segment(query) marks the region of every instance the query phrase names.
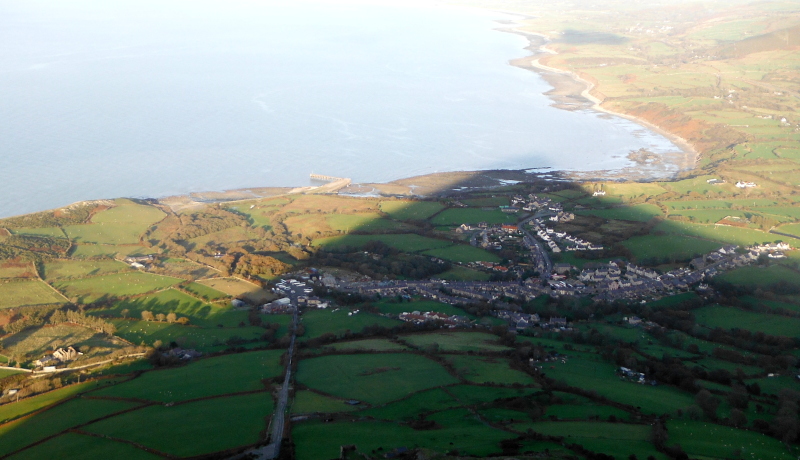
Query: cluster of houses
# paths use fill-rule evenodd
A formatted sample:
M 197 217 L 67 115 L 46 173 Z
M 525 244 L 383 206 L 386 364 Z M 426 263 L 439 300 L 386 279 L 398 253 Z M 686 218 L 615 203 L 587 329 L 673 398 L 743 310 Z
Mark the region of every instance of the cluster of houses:
M 129 256 L 124 259 L 124 262 L 128 264 L 133 268 L 143 270 L 147 270 L 151 264 L 155 261 L 155 255 L 151 255 L 135 256 Z
M 641 384 L 649 384 L 654 386 L 657 385 L 657 381 L 653 380 L 648 380 L 645 374 L 635 371 L 625 367 L 619 367 L 617 372 L 621 379 Z
M 538 314 L 530 314 L 504 309 L 499 309 L 492 312 L 495 317 L 502 319 L 508 322 L 510 331 L 520 332 L 530 328 L 537 327 L 557 331 L 564 331 L 573 329 L 569 326 L 566 317 L 551 317 L 546 321 L 542 321 Z
M 549 246 L 552 252 L 557 253 L 561 252 L 561 248 L 557 245 L 556 240 L 566 245 L 565 251 L 592 251 L 603 250 L 603 246 L 594 244 L 577 237 L 571 235 L 565 232 L 557 232 L 553 229 L 545 226 L 543 220 L 538 217 L 530 221 L 530 225 L 536 230 L 536 235 Z
M 445 326 L 449 328 L 453 328 L 461 326 L 466 326 L 471 324 L 471 320 L 465 316 L 453 315 L 447 315 L 443 313 L 430 311 L 426 312 L 415 311 L 411 312 L 404 312 L 399 314 L 398 317 L 401 321 L 417 324 L 422 324 L 432 322 L 440 322 Z
M 262 312 L 269 314 L 280 314 L 293 312 L 296 307 L 314 307 L 324 309 L 328 307 L 328 303 L 316 296 L 312 295 L 314 291 L 313 285 L 306 281 L 302 281 L 295 279 L 283 279 L 276 284 L 272 291 L 281 298 L 261 306 Z
M 76 359 L 81 353 L 77 351 L 71 346 L 64 348 L 59 348 L 51 354 L 47 354 L 34 362 L 34 366 L 38 368 L 44 368 L 44 370 L 48 370 L 55 369 L 55 366 L 62 363 Z
M 529 212 L 536 212 L 536 217 L 546 218 L 553 222 L 567 222 L 572 220 L 576 217 L 573 213 L 564 211 L 562 204 L 554 201 L 548 197 L 543 197 L 533 194 L 529 194 L 527 200 L 520 196 L 514 196 L 511 200 L 512 206 L 522 206 L 522 209 Z

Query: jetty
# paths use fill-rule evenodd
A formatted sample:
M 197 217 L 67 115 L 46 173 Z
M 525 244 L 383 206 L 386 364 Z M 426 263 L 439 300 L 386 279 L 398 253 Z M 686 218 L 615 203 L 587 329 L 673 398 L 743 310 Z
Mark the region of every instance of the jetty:
M 350 185 L 352 182 L 350 178 L 344 178 L 319 174 L 311 173 L 309 179 L 322 182 L 328 182 L 328 183 L 314 189 L 311 193 L 334 193 Z

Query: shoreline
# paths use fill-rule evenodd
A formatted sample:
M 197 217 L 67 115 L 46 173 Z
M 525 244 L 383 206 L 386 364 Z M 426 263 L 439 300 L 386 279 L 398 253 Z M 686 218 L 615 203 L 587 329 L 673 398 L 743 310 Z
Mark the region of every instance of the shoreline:
M 542 64 L 540 60 L 547 55 L 557 55 L 557 51 L 547 48 L 547 44 L 551 42 L 551 38 L 545 34 L 520 30 L 523 24 L 517 20 L 507 20 L 507 27 L 501 27 L 496 30 L 521 36 L 527 40 L 529 44 L 526 48 L 533 54 L 508 61 L 510 65 L 538 73 L 554 88 L 544 93 L 554 101 L 553 106 L 564 110 L 589 109 L 598 112 L 626 119 L 666 138 L 680 150 L 676 152 L 669 152 L 665 155 L 676 153 L 682 154 L 682 161 L 676 163 L 679 169 L 672 178 L 682 172 L 694 169 L 699 158 L 699 154 L 692 144 L 685 139 L 661 127 L 641 118 L 621 112 L 613 111 L 602 106 L 603 101 L 590 93 L 597 85 L 583 78 L 575 72 L 561 69 Z M 491 10 L 504 14 L 514 16 L 523 20 L 530 17 L 524 14 L 501 10 Z M 568 84 L 555 76 L 566 77 L 577 85 Z M 591 171 L 575 172 L 578 176 L 592 175 Z M 563 171 L 572 175 L 571 171 Z M 585 102 L 580 105 L 580 99 Z M 577 108 L 571 104 L 578 104 Z

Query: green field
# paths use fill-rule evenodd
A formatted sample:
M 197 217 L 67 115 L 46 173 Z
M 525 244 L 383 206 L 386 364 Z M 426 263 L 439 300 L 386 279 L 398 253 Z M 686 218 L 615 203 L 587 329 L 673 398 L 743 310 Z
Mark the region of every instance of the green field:
M 213 278 L 198 280 L 197 283 L 210 288 L 213 290 L 227 294 L 235 297 L 244 298 L 256 303 L 264 303 L 276 298 L 273 294 L 250 282 L 234 277 L 227 277 L 225 278 Z M 207 294 L 219 295 L 207 290 Z
M 397 302 L 392 299 L 384 299 L 375 303 L 381 313 L 394 314 L 399 314 L 405 312 L 421 311 L 419 312 L 433 311 L 443 313 L 449 315 L 458 315 L 465 316 L 466 312 L 461 308 L 435 301 L 429 300 L 415 300 L 411 302 L 406 301 L 402 302 Z
M 720 248 L 722 244 L 715 242 L 686 236 L 676 235 L 654 235 L 635 236 L 621 243 L 630 250 L 638 260 L 650 260 L 654 259 L 659 260 L 663 259 L 681 261 L 687 261 L 692 258 L 715 250 Z
M 64 238 L 65 236 L 64 232 L 62 231 L 60 227 L 43 227 L 39 228 L 18 228 L 10 229 L 11 233 L 15 235 L 42 236 L 58 238 Z
M 458 382 L 435 362 L 421 356 L 408 354 L 377 354 L 375 355 L 334 355 L 305 359 L 299 362 L 297 377 L 298 382 L 316 390 L 338 397 L 363 401 L 373 404 L 383 404 L 400 398 L 414 392 L 442 385 Z
M 381 420 L 404 421 L 417 418 L 422 414 L 434 412 L 461 406 L 463 404 L 449 394 L 445 389 L 439 388 L 432 389 L 418 392 L 413 394 L 406 398 L 381 406 L 360 411 L 358 415 L 372 417 Z
M 191 282 L 181 287 L 185 290 L 197 296 L 209 301 L 213 301 L 225 298 L 230 296 L 230 295 L 212 288 L 203 284 L 195 282 Z
M 131 402 L 82 399 L 76 399 L 57 406 L 35 415 L 0 427 L 0 437 L 3 441 L 0 445 L 0 455 L 10 453 L 48 437 L 62 432 L 76 425 L 83 424 L 101 417 L 134 407 L 139 404 Z
M 5 263 L 0 263 L 0 280 L 6 279 L 23 278 L 33 278 L 37 277 L 35 267 L 33 263 L 20 263 L 9 262 Z
M 31 397 L 23 399 L 18 402 L 11 403 L 0 406 L 0 422 L 6 422 L 18 418 L 59 402 L 83 392 L 96 388 L 107 385 L 109 382 L 98 381 L 72 385 Z
M 497 209 L 489 210 L 485 210 L 473 208 L 451 208 L 441 212 L 431 219 L 431 223 L 436 226 L 459 225 L 463 223 L 472 224 L 477 224 L 481 222 L 486 222 L 490 224 L 513 224 L 517 222 L 518 215 L 505 213 Z
M 57 281 L 52 284 L 69 298 L 81 303 L 91 303 L 102 299 L 129 296 L 146 293 L 166 288 L 181 283 L 181 279 L 138 272 L 132 272 L 106 275 L 67 281 Z
M 556 364 L 545 369 L 545 374 L 551 378 L 564 380 L 567 384 L 583 388 L 590 388 L 602 396 L 618 402 L 641 408 L 642 412 L 660 414 L 673 412 L 677 409 L 684 409 L 693 404 L 693 396 L 672 387 L 662 386 L 655 387 L 626 382 L 622 382 L 615 377 L 616 366 L 602 361 L 595 361 L 584 358 L 570 357 L 566 364 Z
M 161 405 L 149 406 L 92 424 L 82 429 L 89 432 L 135 442 L 167 454 L 183 457 L 211 453 L 256 443 L 273 409 L 272 399 L 267 392 L 237 396 L 231 396 L 175 405 L 170 407 Z M 152 426 L 155 420 L 160 427 L 169 427 L 169 436 Z
M 326 220 L 331 229 L 348 233 L 352 231 L 360 231 L 364 232 L 375 231 L 395 231 L 402 230 L 403 226 L 390 220 L 384 219 L 377 213 L 365 213 L 361 214 L 334 214 L 326 216 Z
M 661 209 L 657 206 L 649 204 L 638 204 L 640 205 L 625 206 L 600 210 L 585 210 L 577 211 L 576 214 L 587 215 L 592 215 L 608 219 L 646 222 L 655 217 L 662 215 Z
M 71 252 L 70 256 L 78 259 L 102 257 L 104 258 L 123 257 L 135 255 L 143 255 L 154 254 L 158 250 L 137 245 L 124 245 L 126 246 L 112 245 L 77 244 Z
M 505 345 L 498 344 L 498 337 L 491 334 L 479 332 L 434 332 L 432 333 L 418 334 L 402 336 L 403 340 L 416 347 L 424 349 L 428 349 L 431 345 L 436 344 L 436 348 L 440 351 L 452 351 L 463 352 L 467 351 L 500 352 L 511 350 Z
M 796 337 L 800 328 L 800 319 L 747 311 L 729 307 L 714 305 L 695 310 L 694 314 L 698 323 L 712 328 L 719 327 L 726 329 L 736 328 L 749 330 L 755 332 L 762 332 L 766 334 L 790 337 Z
M 667 423 L 669 435 L 669 444 L 679 444 L 692 457 L 700 456 L 712 458 L 735 458 L 739 454 L 742 458 L 775 459 L 795 460 L 795 456 L 779 441 L 756 432 L 736 429 L 703 422 L 683 421 L 674 420 Z
M 425 220 L 445 208 L 441 203 L 428 201 L 401 201 L 384 201 L 380 202 L 380 210 L 388 215 L 393 219 L 404 221 L 413 220 Z
M 573 420 L 599 418 L 605 420 L 612 416 L 619 420 L 625 420 L 629 418 L 630 414 L 620 409 L 613 407 L 593 404 L 585 401 L 583 404 L 559 404 L 548 406 L 544 416 L 548 417 L 552 416 L 560 419 Z
M 470 382 L 480 384 L 491 383 L 495 384 L 508 385 L 517 383 L 524 385 L 533 385 L 535 382 L 533 378 L 521 371 L 510 368 L 507 360 L 502 358 L 488 357 L 481 357 L 465 355 L 452 355 L 445 357 L 453 366 L 457 374 L 462 378 Z
M 98 459 L 154 460 L 163 458 L 128 444 L 98 437 L 68 432 L 37 445 L 29 448 L 17 455 L 8 458 L 15 460 L 54 458 L 65 460 Z
M 116 302 L 110 307 L 103 309 L 99 313 L 103 315 L 110 314 L 117 317 L 122 317 L 122 310 L 128 310 L 127 318 L 141 318 L 141 311 L 150 311 L 154 314 L 162 313 L 167 314 L 174 312 L 180 317 L 185 316 L 189 318 L 192 324 L 204 327 L 212 327 L 221 324 L 226 327 L 235 327 L 242 321 L 247 321 L 247 312 L 239 311 L 233 311 L 228 307 L 221 308 L 218 306 L 210 305 L 184 293 L 171 288 L 154 294 Z
M 359 332 L 368 326 L 375 325 L 390 328 L 398 325 L 402 323 L 401 321 L 380 316 L 362 311 L 352 316 L 348 316 L 348 311 L 344 310 L 333 311 L 331 310 L 311 310 L 303 313 L 302 320 L 306 333 L 299 339 L 303 340 L 318 337 L 324 334 L 332 334 L 336 336 L 341 336 L 345 335 L 347 331 L 354 332 Z
M 756 230 L 736 227 L 707 225 L 673 221 L 664 221 L 657 225 L 653 230 L 674 234 L 689 236 L 706 239 L 723 243 L 745 246 L 767 242 L 772 242 L 779 238 L 779 235 L 775 235 Z
M 301 460 L 326 460 L 338 457 L 340 445 L 353 444 L 361 451 L 369 454 L 374 450 L 378 454 L 400 447 L 414 448 L 423 447 L 439 452 L 445 452 L 456 449 L 465 455 L 483 456 L 500 451 L 499 442 L 504 439 L 515 437 L 516 435 L 487 426 L 463 408 L 436 414 L 428 418 L 442 426 L 434 430 L 415 430 L 407 426 L 391 422 L 362 421 L 352 422 L 323 423 L 316 420 L 293 425 L 292 435 L 296 448 L 296 459 Z
M 23 306 L 65 303 L 65 299 L 43 282 L 38 280 L 33 280 L 22 279 L 11 281 L 4 281 L 0 282 L 0 308 L 14 308 Z
M 278 361 L 284 350 L 269 350 L 226 355 L 198 360 L 188 365 L 172 369 L 149 371 L 130 381 L 93 392 L 91 396 L 108 396 L 160 402 L 177 402 L 231 393 L 260 390 L 265 388 L 261 380 L 281 376 L 284 370 Z
M 118 319 L 112 321 L 118 329 L 116 335 L 135 344 L 143 343 L 147 345 L 151 345 L 158 340 L 166 344 L 174 342 L 183 347 L 197 349 L 204 352 L 217 351 L 226 348 L 225 344 L 230 340 L 238 338 L 247 340 L 258 339 L 264 332 L 264 328 L 253 326 L 218 328 L 220 327 L 203 328 L 163 322 L 154 322 Z
M 445 248 L 434 249 L 423 252 L 423 254 L 454 262 L 464 263 L 484 261 L 497 263 L 501 261 L 500 257 L 483 249 L 467 245 L 456 245 Z
M 50 281 L 60 279 L 77 278 L 107 274 L 133 270 L 126 264 L 117 261 L 105 260 L 55 260 L 44 264 L 43 276 L 45 280 Z
M 343 400 L 321 395 L 312 391 L 306 390 L 301 390 L 296 392 L 290 409 L 293 414 L 314 413 L 326 413 L 347 412 L 357 410 L 357 406 L 346 404 Z
M 270 229 L 272 225 L 271 219 L 265 214 L 265 211 L 273 210 L 277 208 L 270 207 L 264 208 L 258 206 L 252 209 L 250 204 L 240 204 L 242 205 L 228 206 L 226 207 L 248 217 L 248 219 L 253 227 L 262 227 L 266 229 Z
M 595 452 L 601 452 L 622 459 L 634 454 L 639 458 L 646 458 L 651 455 L 662 460 L 668 458 L 657 451 L 649 441 L 651 429 L 650 425 L 631 425 L 619 423 L 585 422 L 537 422 L 528 424 L 514 425 L 519 428 L 532 428 L 535 432 L 547 435 L 564 436 L 566 442 L 579 444 L 588 449 Z
M 325 347 L 328 348 L 339 351 L 359 350 L 370 351 L 405 351 L 409 349 L 405 346 L 385 339 L 366 339 L 364 340 L 360 340 L 348 342 L 339 342 Z
M 313 245 L 319 247 L 326 249 L 333 249 L 345 247 L 360 247 L 372 241 L 379 241 L 401 251 L 408 252 L 416 252 L 451 246 L 452 242 L 430 238 L 414 234 L 386 234 L 384 235 L 347 235 L 324 238 L 314 240 Z
M 780 265 L 774 265 L 767 267 L 749 266 L 736 269 L 722 274 L 719 278 L 730 283 L 735 284 L 749 286 L 768 286 L 783 281 L 796 286 L 800 284 L 800 273 L 787 267 Z
M 437 275 L 436 277 L 443 280 L 460 281 L 488 281 L 490 277 L 488 273 L 461 266 L 454 266 L 450 269 Z

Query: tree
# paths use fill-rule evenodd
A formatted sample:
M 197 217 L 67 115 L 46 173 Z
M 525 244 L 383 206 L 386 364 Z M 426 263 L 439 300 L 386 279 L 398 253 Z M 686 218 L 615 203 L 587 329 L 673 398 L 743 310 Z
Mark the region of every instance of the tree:
M 145 310 L 141 312 L 141 314 L 142 320 L 147 321 L 152 321 L 154 320 L 154 316 L 152 312 L 150 311 Z
M 162 322 L 164 322 L 166 319 L 166 315 L 162 313 L 158 313 L 155 317 L 156 317 L 157 321 Z
M 167 322 L 172 323 L 176 322 L 177 320 L 177 316 L 174 312 L 170 312 L 166 317 Z
M 712 419 L 716 419 L 716 413 L 719 406 L 720 402 L 719 398 L 714 397 L 709 391 L 704 389 L 697 393 L 695 397 L 695 401 L 700 408 L 706 416 Z
M 129 313 L 129 308 L 128 310 L 127 308 L 120 311 L 121 315 L 123 318 L 127 318 Z

